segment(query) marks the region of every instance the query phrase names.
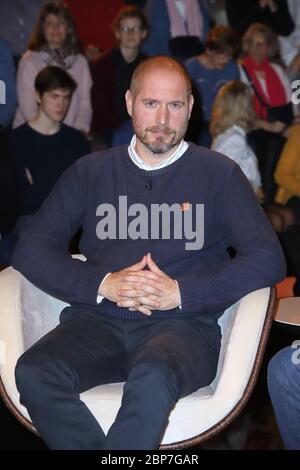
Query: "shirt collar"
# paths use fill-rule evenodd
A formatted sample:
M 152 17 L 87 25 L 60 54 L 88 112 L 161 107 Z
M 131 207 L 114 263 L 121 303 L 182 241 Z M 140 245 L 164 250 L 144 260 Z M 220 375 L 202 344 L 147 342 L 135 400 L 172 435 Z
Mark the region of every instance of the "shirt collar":
M 182 139 L 179 145 L 172 155 L 166 160 L 154 166 L 151 166 L 145 163 L 138 155 L 135 149 L 136 141 L 136 135 L 134 135 L 131 140 L 128 150 L 129 155 L 132 161 L 141 169 L 149 171 L 163 168 L 173 163 L 181 157 L 188 147 L 188 143 Z

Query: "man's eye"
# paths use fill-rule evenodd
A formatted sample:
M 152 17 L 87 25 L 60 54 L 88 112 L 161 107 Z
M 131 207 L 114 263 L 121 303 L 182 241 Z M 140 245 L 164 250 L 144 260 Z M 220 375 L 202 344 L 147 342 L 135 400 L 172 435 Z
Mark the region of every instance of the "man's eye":
M 180 109 L 182 105 L 180 104 L 182 103 L 170 103 L 170 108 L 175 109 Z
M 156 102 L 154 101 L 147 101 L 146 103 L 145 101 L 145 106 L 149 108 L 154 108 L 156 104 Z

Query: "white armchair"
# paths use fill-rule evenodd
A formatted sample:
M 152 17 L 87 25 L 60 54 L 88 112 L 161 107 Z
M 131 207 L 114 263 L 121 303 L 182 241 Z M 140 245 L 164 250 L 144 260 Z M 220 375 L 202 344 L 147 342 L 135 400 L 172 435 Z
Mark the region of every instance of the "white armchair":
M 217 374 L 212 384 L 180 400 L 173 410 L 160 449 L 180 449 L 196 445 L 219 432 L 240 412 L 251 394 L 257 378 L 273 318 L 276 296 L 275 288 L 264 288 L 251 293 L 225 311 L 219 321 L 222 331 L 222 342 Z M 36 432 L 26 410 L 19 402 L 19 395 L 15 385 L 14 370 L 18 357 L 29 347 L 58 323 L 59 314 L 66 304 L 46 294 L 33 285 L 17 271 L 10 267 L 0 273 L 0 374 L 0 392 L 5 403 L 19 421 L 32 431 Z M 96 387 L 81 394 L 81 398 L 93 413 L 106 433 L 114 420 L 121 402 L 123 384 L 109 384 Z

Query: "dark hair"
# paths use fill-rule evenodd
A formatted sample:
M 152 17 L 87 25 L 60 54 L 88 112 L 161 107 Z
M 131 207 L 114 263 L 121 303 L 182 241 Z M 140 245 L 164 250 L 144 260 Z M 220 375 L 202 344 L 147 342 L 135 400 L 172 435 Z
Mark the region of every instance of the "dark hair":
M 221 53 L 228 53 L 234 56 L 238 48 L 239 42 L 237 34 L 233 28 L 225 26 L 215 26 L 209 33 L 206 40 L 205 47 L 208 49 Z
M 138 7 L 134 5 L 130 5 L 122 8 L 114 19 L 112 25 L 113 32 L 114 31 L 118 31 L 120 28 L 120 24 L 122 20 L 129 18 L 136 18 L 140 20 L 142 29 L 148 31 L 149 27 L 148 21 L 146 16 L 142 10 Z
M 28 47 L 30 50 L 39 51 L 48 44 L 44 35 L 44 24 L 47 16 L 51 14 L 59 16 L 63 18 L 66 22 L 68 26 L 68 30 L 64 44 L 64 47 L 69 54 L 76 54 L 80 52 L 80 42 L 77 36 L 76 31 L 75 25 L 72 17 L 66 5 L 60 2 L 56 3 L 55 2 L 51 2 L 44 5 L 40 12 L 37 20 L 35 26 L 33 33 L 30 39 Z
M 47 66 L 40 71 L 37 75 L 34 83 L 35 89 L 41 97 L 45 92 L 51 91 L 57 89 L 69 90 L 71 94 L 72 94 L 77 86 L 76 82 L 73 79 L 66 71 L 59 67 L 55 66 Z

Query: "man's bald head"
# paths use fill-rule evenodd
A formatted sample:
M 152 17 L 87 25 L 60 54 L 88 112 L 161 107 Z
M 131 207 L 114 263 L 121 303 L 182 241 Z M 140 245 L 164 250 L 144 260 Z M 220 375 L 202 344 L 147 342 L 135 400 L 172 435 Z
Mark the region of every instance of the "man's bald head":
M 187 93 L 188 98 L 191 94 L 191 81 L 189 76 L 184 66 L 172 58 L 165 56 L 159 56 L 146 59 L 138 65 L 132 77 L 130 87 L 130 91 L 134 97 L 138 92 L 141 84 L 146 77 L 156 71 L 161 72 L 171 73 L 175 73 L 183 78 L 186 83 Z

